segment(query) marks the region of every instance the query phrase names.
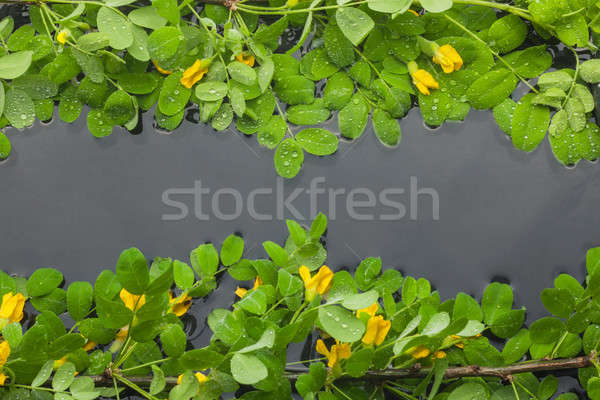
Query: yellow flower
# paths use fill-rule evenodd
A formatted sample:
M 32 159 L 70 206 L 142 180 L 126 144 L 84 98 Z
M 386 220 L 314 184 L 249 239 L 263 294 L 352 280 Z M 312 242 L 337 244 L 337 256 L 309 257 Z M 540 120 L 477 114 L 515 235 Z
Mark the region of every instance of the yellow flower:
M 8 341 L 4 341 L 0 343 L 0 368 L 3 367 L 6 363 L 10 355 L 11 351 Z M 3 386 L 5 382 L 7 377 L 4 373 L 0 373 L 0 386 Z
M 235 293 L 238 297 L 242 298 L 247 294 L 248 290 L 249 289 L 242 288 L 238 286 L 235 292 Z M 263 281 L 261 280 L 260 276 L 257 276 L 253 288 L 254 289 L 258 288 L 258 287 L 263 285 Z
M 153 65 L 154 65 L 158 72 L 164 75 L 168 75 L 172 73 L 172 71 L 161 68 L 155 60 L 152 60 Z
M 23 311 L 24 305 L 26 300 L 24 295 L 20 293 L 12 294 L 12 292 L 8 292 L 2 296 L 2 302 L 0 306 L 0 329 L 7 325 L 9 323 L 16 322 L 20 322 L 23 317 Z
M 251 67 L 255 66 L 255 58 L 253 54 L 247 53 L 243 52 L 236 56 L 236 60 Z
M 340 344 L 336 339 L 336 345 L 332 345 L 331 350 L 328 350 L 324 342 L 320 339 L 318 339 L 316 345 L 316 351 L 320 354 L 324 355 L 328 360 L 328 367 L 332 368 L 336 365 L 339 360 L 346 359 L 350 358 L 351 353 L 351 349 L 349 343 L 344 343 Z
M 446 352 L 439 350 L 441 351 L 437 351 L 432 355 L 432 359 L 441 359 L 446 358 L 447 355 Z
M 310 270 L 305 266 L 301 266 L 299 269 L 299 273 L 304 283 L 306 290 L 305 296 L 308 301 L 312 301 L 316 294 L 324 295 L 329 290 L 334 273 L 327 266 L 323 265 L 315 275 L 311 277 Z
M 463 61 L 461 57 L 457 51 L 450 45 L 446 44 L 436 48 L 435 53 L 433 57 L 433 62 L 440 65 L 445 73 L 449 74 L 450 73 L 460 70 L 463 65 Z
M 70 34 L 68 30 L 62 30 L 57 34 L 56 38 L 57 42 L 62 45 L 66 44 L 68 38 Z
M 356 314 L 357 318 L 360 318 L 361 314 L 364 313 L 368 314 L 370 317 L 374 317 L 377 312 L 379 308 L 379 304 L 376 302 L 371 305 L 371 306 L 361 309 L 357 310 Z
M 411 9 L 408 9 L 410 10 L 406 10 L 410 13 L 418 17 L 421 15 L 415 11 Z
M 113 342 L 109 350 L 113 353 L 114 353 L 120 350 L 124 343 L 128 335 L 129 330 L 129 326 L 125 326 L 120 329 L 117 333 Z
M 420 92 L 425 95 L 430 95 L 429 89 L 439 89 L 439 84 L 433 77 L 430 73 L 422 69 L 419 69 L 417 64 L 413 61 L 408 63 L 408 68 L 413 80 L 413 84 L 417 87 Z
M 420 345 L 415 347 L 410 348 L 407 352 L 409 354 L 414 358 L 416 359 L 420 359 L 428 357 L 431 353 L 431 352 L 427 347 Z
M 169 303 L 172 311 L 175 315 L 179 317 L 183 315 L 188 311 L 191 306 L 192 302 L 192 298 L 188 295 L 178 297 L 174 298 L 171 292 L 169 292 Z
M 126 307 L 132 311 L 136 311 L 140 308 L 145 304 L 145 295 L 136 295 L 132 294 L 125 289 L 122 289 L 120 293 L 120 297 Z
M 287 7 L 290 8 L 294 7 L 295 6 L 299 3 L 299 0 L 288 0 L 286 4 Z
M 196 82 L 200 81 L 207 72 L 211 62 L 210 58 L 201 60 L 197 59 L 194 64 L 185 70 L 181 79 L 180 78 L 180 83 L 187 88 L 191 88 Z
M 83 350 L 86 351 L 86 352 L 91 350 L 96 347 L 97 343 L 93 341 L 87 341 L 87 343 L 83 346 Z
M 63 356 L 62 358 L 58 360 L 54 360 L 54 364 L 53 367 L 55 370 L 59 368 L 66 363 L 67 359 L 66 356 Z
M 205 382 L 209 380 L 209 378 L 202 373 L 201 372 L 197 372 L 194 374 L 199 384 L 201 385 Z M 181 384 L 182 380 L 184 375 L 182 374 L 183 375 L 179 375 L 177 380 L 177 384 Z
M 366 332 L 362 338 L 362 342 L 367 345 L 371 345 L 374 344 L 378 346 L 384 341 L 391 327 L 391 321 L 384 320 L 382 316 L 372 316 L 367 323 L 367 327 Z

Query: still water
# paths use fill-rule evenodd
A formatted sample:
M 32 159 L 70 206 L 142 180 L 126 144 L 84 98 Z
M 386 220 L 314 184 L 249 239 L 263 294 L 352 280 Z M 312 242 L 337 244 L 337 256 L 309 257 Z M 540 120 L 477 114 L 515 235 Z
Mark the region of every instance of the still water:
M 515 150 L 487 112 L 472 112 L 465 123 L 446 125 L 435 131 L 425 127 L 417 109 L 401 122 L 404 137 L 399 147 L 392 149 L 380 145 L 370 130 L 355 143 L 345 142 L 332 158 L 307 157 L 301 174 L 293 180 L 282 182 L 273 169 L 272 152 L 257 145 L 256 140 L 231 131 L 218 133 L 205 126 L 186 121 L 172 135 L 153 131 L 151 115 L 144 115 L 142 132 L 136 136 L 116 129 L 111 137 L 99 140 L 90 136 L 81 120 L 69 126 L 57 120 L 22 131 L 6 129 L 15 153 L 0 165 L 3 193 L 0 199 L 0 269 L 26 276 L 40 266 L 56 266 L 71 280 L 90 280 L 104 268 L 114 268 L 120 250 L 136 245 L 150 259 L 159 255 L 187 260 L 190 250 L 208 240 L 219 244 L 228 234 L 236 232 L 244 236 L 247 257 L 266 257 L 260 244 L 267 239 L 282 243 L 286 232 L 284 218 L 295 218 L 309 225 L 311 211 L 321 211 L 331 216 L 327 234 L 328 264 L 334 269 L 355 267 L 364 256 L 381 256 L 385 268 L 395 268 L 409 275 L 428 278 L 444 299 L 461 290 L 480 298 L 486 284 L 494 280 L 509 282 L 516 291 L 516 306 L 526 306 L 530 320 L 545 314 L 538 293 L 563 271 L 584 279 L 585 249 L 600 245 L 600 166 L 587 162 L 569 170 L 556 162 L 546 141 L 530 155 Z M 211 334 L 203 322 L 210 309 L 231 304 L 236 283 L 226 275 L 215 293 L 206 300 L 196 302 L 186 323 L 197 347 L 206 344 Z M 287 207 L 282 200 L 289 196 Z

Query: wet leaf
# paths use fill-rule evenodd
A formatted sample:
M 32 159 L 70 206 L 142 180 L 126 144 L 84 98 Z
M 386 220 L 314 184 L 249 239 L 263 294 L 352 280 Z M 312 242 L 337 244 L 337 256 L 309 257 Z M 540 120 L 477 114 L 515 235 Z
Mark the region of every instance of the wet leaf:
M 304 159 L 304 153 L 301 146 L 293 139 L 287 138 L 280 143 L 275 152 L 274 159 L 274 165 L 277 172 L 282 177 L 290 179 L 296 176 L 302 167 Z
M 35 119 L 35 110 L 33 101 L 25 91 L 11 88 L 6 93 L 6 101 L 4 114 L 13 127 L 20 129 L 32 125 Z
M 322 156 L 332 154 L 337 151 L 338 145 L 338 138 L 328 130 L 319 128 L 309 128 L 301 131 L 296 134 L 296 141 L 306 151 L 311 154 Z
M 550 113 L 548 108 L 544 106 L 534 105 L 532 102 L 536 95 L 530 93 L 521 98 L 515 109 L 512 124 L 512 137 L 514 146 L 519 149 L 525 151 L 532 151 L 537 148 L 544 138 L 550 122 Z
M 388 146 L 395 146 L 401 141 L 401 129 L 398 121 L 392 117 L 385 111 L 379 108 L 375 108 L 373 115 L 373 127 L 376 135 L 382 143 Z
M 502 102 L 512 93 L 516 86 L 518 79 L 509 70 L 501 69 L 500 70 L 487 72 L 475 81 L 468 89 L 466 95 L 473 108 L 480 109 L 485 109 L 492 108 Z
M 131 24 L 125 17 L 108 7 L 100 7 L 97 17 L 97 23 L 99 32 L 105 34 L 109 39 L 110 46 L 116 49 L 121 50 L 130 46 L 133 42 L 133 36 Z
M 374 21 L 364 12 L 357 8 L 349 7 L 341 7 L 337 9 L 335 16 L 338 26 L 345 36 L 356 46 L 360 44 L 374 27 L 375 25 Z
M 352 139 L 356 139 L 362 135 L 366 127 L 371 109 L 371 107 L 361 94 L 356 93 L 344 108 L 342 108 L 338 114 L 338 124 L 341 134 L 345 137 Z

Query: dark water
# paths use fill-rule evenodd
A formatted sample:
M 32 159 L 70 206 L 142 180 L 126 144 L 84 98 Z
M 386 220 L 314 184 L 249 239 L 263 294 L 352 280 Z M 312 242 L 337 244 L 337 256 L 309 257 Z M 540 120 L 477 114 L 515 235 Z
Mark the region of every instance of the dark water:
M 41 265 L 59 268 L 71 280 L 92 280 L 102 269 L 113 268 L 121 249 L 138 246 L 148 258 L 167 256 L 186 260 L 190 250 L 204 241 L 221 242 L 229 233 L 238 232 L 244 235 L 248 257 L 265 257 L 261 242 L 267 240 L 282 242 L 287 228 L 276 211 L 278 186 L 286 196 L 299 187 L 304 191 L 292 203 L 308 225 L 310 217 L 310 183 L 320 177 L 319 188 L 349 191 L 361 187 L 378 195 L 381 190 L 394 188 L 406 191 L 389 197 L 405 206 L 407 215 L 398 220 L 357 220 L 347 211 L 345 195 L 335 198 L 335 219 L 327 193 L 317 195 L 316 209 L 332 216 L 327 234 L 328 266 L 354 268 L 363 257 L 381 255 L 385 268 L 397 268 L 406 274 L 428 278 L 445 299 L 461 290 L 480 298 L 485 285 L 494 280 L 510 281 L 516 292 L 516 306 L 527 306 L 529 320 L 545 314 L 538 295 L 560 272 L 568 272 L 583 280 L 585 250 L 600 245 L 600 167 L 586 161 L 574 169 L 564 168 L 554 160 L 547 142 L 530 155 L 517 151 L 496 126 L 489 112 L 473 112 L 463 124 L 449 124 L 435 131 L 424 127 L 417 109 L 401 122 L 404 136 L 398 149 L 383 148 L 370 130 L 356 143 L 343 143 L 334 157 L 320 158 L 309 156 L 301 173 L 294 181 L 279 181 L 272 165 L 272 152 L 257 145 L 256 140 L 233 132 L 216 133 L 207 127 L 186 122 L 170 136 L 153 131 L 151 117 L 144 115 L 144 131 L 136 136 L 117 129 L 110 138 L 93 139 L 81 121 L 69 126 L 58 121 L 23 131 L 6 130 L 15 151 L 0 167 L 3 192 L 0 198 L 0 268 L 25 276 Z M 203 320 L 213 307 L 226 307 L 233 301 L 235 283 L 226 275 L 214 295 L 196 303 L 186 321 L 195 345 L 205 345 L 211 335 Z M 202 214 L 195 215 L 192 194 L 168 195 L 190 209 L 188 218 L 165 221 L 165 216 L 180 212 L 162 201 L 164 191 L 174 188 L 192 188 L 197 180 L 212 193 L 203 195 Z M 253 189 L 272 189 L 274 194 L 257 196 L 255 210 L 262 214 L 271 213 L 272 220 L 256 220 L 247 210 L 247 197 Z M 235 211 L 233 194 L 213 195 L 218 189 L 236 188 L 243 201 L 242 215 L 229 221 L 217 216 Z M 358 209 L 361 215 L 391 214 L 394 210 L 377 200 L 376 205 Z M 435 213 L 433 189 L 439 200 L 439 217 Z M 284 210 L 283 217 L 295 218 L 290 208 Z M 415 199 L 411 181 L 421 191 Z M 210 203 L 216 197 L 216 209 Z

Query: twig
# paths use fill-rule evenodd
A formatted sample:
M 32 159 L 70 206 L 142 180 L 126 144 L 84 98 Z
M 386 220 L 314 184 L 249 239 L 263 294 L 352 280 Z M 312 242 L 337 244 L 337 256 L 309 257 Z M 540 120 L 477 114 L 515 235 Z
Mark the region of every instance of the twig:
M 507 381 L 513 375 L 530 372 L 543 372 L 585 368 L 593 365 L 592 359 L 594 355 L 566 359 L 542 360 L 499 367 L 486 367 L 474 365 L 454 367 L 447 368 L 444 378 L 449 379 L 468 377 L 497 377 Z M 410 369 L 389 369 L 382 371 L 368 371 L 361 379 L 372 381 L 388 381 L 400 379 L 424 377 L 430 372 L 430 368 L 422 368 L 418 363 Z M 108 386 L 113 385 L 113 375 L 108 371 L 101 375 L 90 376 L 97 386 Z M 152 380 L 152 376 L 126 376 L 127 381 L 140 386 L 148 386 Z M 300 376 L 309 370 L 288 370 L 284 375 L 289 381 L 296 381 Z M 166 384 L 171 387 L 177 384 L 177 377 L 166 377 Z M 350 379 L 343 377 L 339 379 Z

